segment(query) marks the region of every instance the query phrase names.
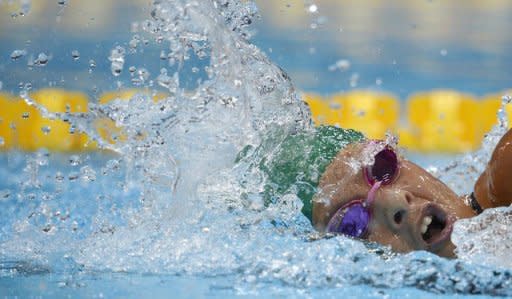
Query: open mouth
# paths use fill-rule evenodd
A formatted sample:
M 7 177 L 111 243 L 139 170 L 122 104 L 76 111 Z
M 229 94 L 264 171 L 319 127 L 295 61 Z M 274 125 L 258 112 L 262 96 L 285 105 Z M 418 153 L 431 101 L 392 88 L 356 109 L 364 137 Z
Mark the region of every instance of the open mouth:
M 443 210 L 439 207 L 435 205 L 428 205 L 425 209 L 419 225 L 422 240 L 429 246 L 433 246 L 438 244 L 448 239 L 449 239 L 451 232 L 453 228 L 453 219 Z

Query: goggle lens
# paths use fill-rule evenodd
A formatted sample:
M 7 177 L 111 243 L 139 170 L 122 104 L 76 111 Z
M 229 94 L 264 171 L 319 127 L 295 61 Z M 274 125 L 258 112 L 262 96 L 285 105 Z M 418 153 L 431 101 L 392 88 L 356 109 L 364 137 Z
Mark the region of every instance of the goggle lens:
M 354 201 L 356 202 L 351 202 L 346 206 L 339 209 L 331 219 L 328 224 L 327 229 L 328 232 L 342 234 L 354 237 L 359 238 L 363 236 L 367 230 L 370 219 L 370 213 L 368 209 L 364 206 L 362 201 Z
M 365 168 L 365 175 L 367 180 L 370 185 L 372 185 L 379 180 L 383 185 L 390 184 L 398 174 L 399 167 L 398 166 L 398 159 L 396 153 L 391 148 L 387 147 L 375 155 L 375 161 L 373 165 Z

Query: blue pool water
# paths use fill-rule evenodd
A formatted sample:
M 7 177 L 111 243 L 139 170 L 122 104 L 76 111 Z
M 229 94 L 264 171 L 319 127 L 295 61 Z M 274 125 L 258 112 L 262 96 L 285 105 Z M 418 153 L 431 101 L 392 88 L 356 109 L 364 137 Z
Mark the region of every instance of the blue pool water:
M 449 260 L 424 252 L 397 255 L 386 248 L 341 237 L 321 239 L 301 212 L 298 198 L 288 198 L 266 207 L 261 204 L 262 176 L 247 165 L 232 163 L 238 151 L 247 144 L 257 145 L 270 135 L 279 140 L 283 134 L 311 127 L 308 112 L 297 93 L 294 83 L 273 60 L 245 39 L 252 33 L 247 20 L 255 17 L 258 8 L 250 1 L 195 1 L 162 0 L 147 8 L 147 21 L 140 20 L 138 33 L 156 48 L 137 48 L 118 57 L 110 51 L 98 58 L 96 67 L 106 69 L 104 73 L 89 72 L 88 57 L 76 79 L 68 83 L 73 86 L 94 82 L 84 90 L 93 95 L 115 86 L 158 87 L 167 91 L 170 97 L 154 104 L 147 95 L 138 94 L 129 101 L 114 101 L 104 106 L 91 103 L 89 115 L 66 116 L 78 129 L 98 139 L 105 151 L 74 154 L 49 153 L 43 150 L 34 153 L 4 152 L 0 158 L 0 296 L 109 298 L 116 297 L 340 297 L 372 298 L 393 297 L 463 297 L 512 296 L 512 266 L 506 256 L 512 239 L 510 209 L 497 209 L 456 225 L 453 239 L 460 250 L 458 259 Z M 481 151 L 458 157 L 438 157 L 403 153 L 425 166 L 461 194 L 469 191 L 477 175 L 483 168 L 495 143 L 504 129 L 497 126 L 485 141 Z M 111 145 L 96 133 L 95 120 L 109 118 L 121 127 L 126 138 Z M 29 70 L 40 82 L 34 82 L 33 87 L 45 86 L 63 74 L 44 67 Z M 31 102 L 26 85 L 12 82 L 33 80 L 13 72 L 3 79 L 5 85 L 14 90 L 20 86 L 25 101 Z M 126 71 L 133 64 L 139 70 L 146 68 L 150 74 Z M 393 76 L 383 70 L 383 81 L 392 81 Z M 144 57 L 153 63 L 137 63 L 137 57 Z M 162 61 L 158 44 L 165 50 L 166 60 Z M 115 71 L 122 61 L 124 65 L 118 77 Z M 3 64 L 4 72 L 12 66 Z

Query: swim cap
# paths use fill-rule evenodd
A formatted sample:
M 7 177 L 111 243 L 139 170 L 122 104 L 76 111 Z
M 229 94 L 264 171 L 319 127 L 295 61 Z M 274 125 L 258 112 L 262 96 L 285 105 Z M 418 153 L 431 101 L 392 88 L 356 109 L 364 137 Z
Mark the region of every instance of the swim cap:
M 317 190 L 320 178 L 327 167 L 341 149 L 352 142 L 361 141 L 364 137 L 361 133 L 353 130 L 340 128 L 332 126 L 321 126 L 312 130 L 288 135 L 265 157 L 260 161 L 259 166 L 260 170 L 266 174 L 267 180 L 264 189 L 264 195 L 265 204 L 276 202 L 280 196 L 290 193 L 296 194 L 304 203 L 302 210 L 303 214 L 311 220 L 312 218 L 312 199 Z

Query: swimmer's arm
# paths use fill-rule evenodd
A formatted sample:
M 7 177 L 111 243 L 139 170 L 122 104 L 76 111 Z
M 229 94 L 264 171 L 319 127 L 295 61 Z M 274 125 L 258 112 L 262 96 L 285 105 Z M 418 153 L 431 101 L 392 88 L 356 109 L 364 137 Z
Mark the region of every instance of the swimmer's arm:
M 482 207 L 484 209 L 492 207 L 507 206 L 512 203 L 512 128 L 503 136 L 497 145 L 486 168 L 477 181 L 474 188 L 474 193 L 477 200 Z

